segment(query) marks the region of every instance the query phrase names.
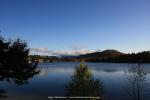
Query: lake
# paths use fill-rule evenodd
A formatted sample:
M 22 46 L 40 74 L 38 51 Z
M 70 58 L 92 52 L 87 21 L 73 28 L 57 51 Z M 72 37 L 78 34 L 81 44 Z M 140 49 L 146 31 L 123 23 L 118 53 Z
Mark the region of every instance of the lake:
M 104 94 L 103 93 L 105 100 L 136 100 L 135 97 L 136 93 L 139 93 L 140 97 L 140 99 L 138 100 L 150 100 L 150 64 L 140 64 L 142 65 L 134 64 L 126 64 L 106 63 L 86 63 L 91 71 L 94 78 L 94 79 L 98 79 L 103 82 Z M 49 100 L 47 96 L 65 96 L 66 91 L 65 90 L 65 85 L 69 83 L 71 78 L 74 72 L 75 68 L 75 67 L 79 66 L 80 63 L 70 62 L 56 62 L 52 63 L 39 63 L 38 67 L 41 70 L 39 74 L 35 76 L 30 78 L 26 84 L 20 85 L 15 84 L 15 82 L 10 82 L 6 80 L 0 81 L 0 89 L 5 91 L 7 96 L 6 98 L 0 98 L 2 100 Z M 139 86 L 137 90 L 135 87 L 135 84 Z

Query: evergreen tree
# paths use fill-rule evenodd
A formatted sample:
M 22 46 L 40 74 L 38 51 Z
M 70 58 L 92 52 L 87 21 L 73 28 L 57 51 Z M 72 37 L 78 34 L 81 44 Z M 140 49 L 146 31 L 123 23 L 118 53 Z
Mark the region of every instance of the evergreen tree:
M 79 67 L 76 67 L 74 74 L 71 78 L 71 82 L 68 82 L 70 83 L 66 85 L 67 96 L 83 96 L 88 97 L 90 96 L 95 97 L 99 97 L 100 99 L 104 98 L 102 96 L 103 90 L 103 86 L 101 81 L 97 79 L 94 79 L 91 72 L 88 68 L 87 65 L 86 65 L 82 62 Z M 89 99 L 92 100 L 94 99 Z

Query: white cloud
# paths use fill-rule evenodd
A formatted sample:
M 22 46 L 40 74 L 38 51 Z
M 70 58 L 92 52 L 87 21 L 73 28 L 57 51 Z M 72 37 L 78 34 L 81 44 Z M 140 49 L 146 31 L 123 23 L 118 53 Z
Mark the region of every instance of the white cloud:
M 49 55 L 51 55 L 62 56 L 67 55 L 65 56 L 74 55 L 74 56 L 88 53 L 94 52 L 94 51 L 83 48 L 79 48 L 75 49 L 77 48 L 73 48 L 70 50 L 59 50 L 53 51 L 55 50 L 49 50 L 46 48 L 32 48 L 31 51 L 32 54 L 36 54 Z
M 48 48 L 33 48 L 30 50 L 37 52 L 44 52 L 48 51 Z

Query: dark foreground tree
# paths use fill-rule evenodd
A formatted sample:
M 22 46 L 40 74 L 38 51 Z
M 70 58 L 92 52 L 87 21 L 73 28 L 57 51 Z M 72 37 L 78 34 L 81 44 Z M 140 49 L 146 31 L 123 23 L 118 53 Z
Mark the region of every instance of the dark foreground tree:
M 39 70 L 37 70 L 37 64 L 36 62 L 31 64 L 32 63 L 28 63 L 29 48 L 28 47 L 26 42 L 19 39 L 13 41 L 11 40 L 8 41 L 1 37 L 0 38 L 0 81 L 6 81 L 10 82 L 12 81 L 16 83 L 18 85 L 27 84 L 29 79 L 35 75 L 39 73 Z M 0 97 L 5 97 L 5 91 L 1 89 L 0 90 Z
M 96 98 L 96 100 L 101 99 L 99 100 L 103 99 L 103 95 L 102 97 L 103 91 L 103 86 L 101 81 L 97 79 L 94 79 L 91 72 L 88 68 L 87 65 L 86 65 L 83 63 L 81 63 L 79 67 L 76 67 L 74 74 L 71 78 L 71 81 L 67 84 L 65 89 L 66 89 L 67 96 L 80 97 L 97 97 L 99 98 Z M 93 99 L 89 99 L 87 100 L 95 100 L 94 98 Z M 74 100 L 79 100 L 77 99 L 76 99 Z M 86 100 L 88 99 L 86 98 Z

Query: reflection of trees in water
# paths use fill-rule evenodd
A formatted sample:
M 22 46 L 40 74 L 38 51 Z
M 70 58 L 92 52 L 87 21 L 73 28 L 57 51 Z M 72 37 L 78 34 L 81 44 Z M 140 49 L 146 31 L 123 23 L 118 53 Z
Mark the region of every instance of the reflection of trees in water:
M 91 72 L 85 64 L 81 63 L 79 67 L 76 67 L 74 74 L 71 78 L 71 81 L 67 84 L 65 89 L 67 94 L 67 96 L 80 96 L 85 97 L 90 96 L 95 97 L 93 96 L 97 97 L 100 97 L 102 100 L 103 96 L 102 98 L 103 90 L 103 86 L 101 81 L 97 79 L 94 79 Z M 89 100 L 93 100 L 95 99 L 91 99 Z
M 39 73 L 39 70 L 34 69 L 37 67 L 35 67 L 33 68 L 32 66 L 31 68 L 23 69 L 24 70 L 20 69 L 20 71 L 10 70 L 3 69 L 5 70 L 1 69 L 0 72 L 0 81 L 4 81 L 13 82 L 18 85 L 27 84 L 28 84 L 28 80 L 34 76 L 35 75 Z M 0 97 L 6 97 L 6 91 L 2 89 L 0 89 Z
M 29 68 L 23 69 L 19 68 L 21 69 L 19 71 L 8 69 L 10 70 L 5 69 L 1 69 L 0 72 L 0 81 L 6 81 L 10 82 L 13 81 L 18 85 L 27 84 L 28 83 L 28 79 L 34 76 L 34 75 L 39 73 L 39 70 L 36 70 L 36 67 L 29 66 L 31 67 Z
M 128 86 L 129 84 L 128 88 L 129 87 L 127 91 L 128 95 L 129 95 L 131 100 L 144 100 L 142 99 L 148 95 L 149 94 L 145 94 L 149 92 L 145 91 L 148 89 L 148 84 L 146 84 L 146 77 L 147 73 L 146 73 L 143 68 L 139 63 L 138 66 L 132 67 L 128 70 L 128 74 L 127 72 L 126 74 L 128 81 Z
M 35 75 L 39 73 L 39 70 L 37 70 L 37 64 L 39 63 L 29 64 L 28 61 L 29 49 L 27 47 L 27 43 L 19 39 L 18 39 L 14 41 L 7 41 L 3 39 L 5 38 L 0 37 L 0 81 L 5 81 L 12 82 L 12 81 L 18 85 L 27 84 L 29 79 L 31 78 Z M 2 89 L 0 89 L 0 97 L 6 97 L 6 91 Z
M 6 91 L 2 89 L 0 89 L 0 98 L 5 98 L 6 96 Z

